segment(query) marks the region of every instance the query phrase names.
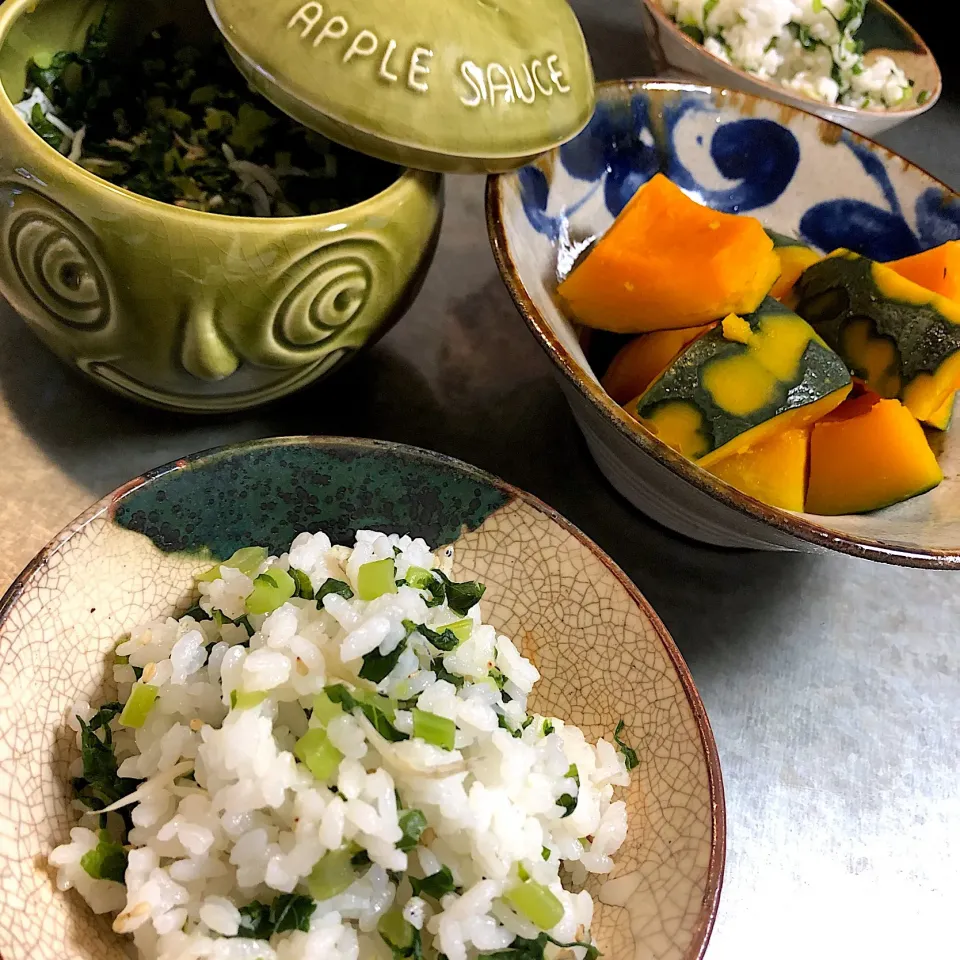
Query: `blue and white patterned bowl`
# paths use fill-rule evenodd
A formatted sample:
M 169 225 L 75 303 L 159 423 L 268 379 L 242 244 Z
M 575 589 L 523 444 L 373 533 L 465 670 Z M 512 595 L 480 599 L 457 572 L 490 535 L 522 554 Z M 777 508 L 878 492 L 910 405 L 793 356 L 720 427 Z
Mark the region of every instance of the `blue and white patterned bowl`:
M 868 558 L 907 565 L 960 569 L 960 427 L 946 436 L 941 458 L 946 480 L 923 497 L 868 515 L 824 518 L 774 509 L 738 492 L 677 454 L 630 418 L 603 390 L 590 368 L 574 328 L 555 303 L 558 269 L 564 273 L 586 241 L 605 231 L 638 187 L 660 171 L 706 205 L 728 212 L 749 213 L 777 232 L 800 237 L 825 252 L 843 246 L 882 261 L 905 256 L 960 236 L 960 198 L 928 174 L 880 146 L 810 114 L 741 93 L 707 87 L 655 81 L 617 81 L 600 86 L 596 114 L 585 131 L 568 144 L 519 171 L 489 178 L 487 194 L 488 228 L 500 272 L 523 318 L 558 368 L 560 382 L 595 459 L 612 484 L 647 515 L 679 533 L 718 546 L 789 550 L 833 549 Z

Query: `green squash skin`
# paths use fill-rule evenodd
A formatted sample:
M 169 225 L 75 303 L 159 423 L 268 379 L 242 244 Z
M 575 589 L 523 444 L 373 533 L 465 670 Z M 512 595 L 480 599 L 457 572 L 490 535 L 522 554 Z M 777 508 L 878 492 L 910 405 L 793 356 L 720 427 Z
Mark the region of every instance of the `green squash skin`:
M 932 304 L 920 305 L 890 298 L 880 292 L 872 275 L 872 260 L 835 255 L 810 266 L 801 276 L 794 288 L 796 312 L 810 323 L 831 347 L 839 352 L 855 376 L 866 379 L 866 374 L 841 348 L 844 331 L 848 324 L 866 319 L 872 323 L 872 336 L 887 340 L 895 348 L 897 369 L 888 371 L 899 375 L 901 383 L 900 399 L 904 389 L 920 374 L 934 374 L 945 361 L 960 350 L 960 325 L 947 318 Z
M 777 232 L 768 228 L 764 228 L 764 231 L 773 242 L 775 249 L 793 247 L 800 247 L 806 249 L 815 249 L 797 238 L 791 237 Z
M 702 370 L 713 362 L 749 352 L 747 345 L 724 338 L 721 324 L 691 343 L 681 355 L 648 389 L 636 403 L 637 417 L 650 419 L 659 406 L 684 400 L 703 414 L 703 431 L 709 446 L 697 460 L 713 453 L 758 425 L 788 412 L 815 402 L 850 384 L 851 378 L 845 364 L 813 331 L 798 366 L 800 377 L 793 381 L 781 381 L 773 401 L 746 416 L 737 416 L 720 407 L 702 384 Z M 767 297 L 756 311 L 743 317 L 755 333 L 761 329 L 766 318 L 776 316 L 799 317 L 780 302 Z

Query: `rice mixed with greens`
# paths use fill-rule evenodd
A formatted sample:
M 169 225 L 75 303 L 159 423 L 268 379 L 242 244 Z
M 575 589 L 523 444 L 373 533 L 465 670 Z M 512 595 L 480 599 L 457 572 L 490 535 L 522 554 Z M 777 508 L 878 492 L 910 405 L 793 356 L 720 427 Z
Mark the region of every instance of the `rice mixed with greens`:
M 258 547 L 245 548 L 199 577 L 200 604 L 182 617 L 144 623 L 118 645 L 113 673 L 120 697 L 97 710 L 81 702 L 71 718 L 81 751 L 72 781 L 84 820 L 50 856 L 60 890 L 76 889 L 97 913 L 114 913 L 113 930 L 131 935 L 141 957 L 163 960 L 353 960 L 357 957 L 540 960 L 568 951 L 578 960 L 596 960 L 590 929 L 594 906 L 589 892 L 572 892 L 589 874 L 608 874 L 628 829 L 624 802 L 613 799 L 614 786 L 626 786 L 638 758 L 617 730 L 594 745 L 574 725 L 527 712 L 527 700 L 540 674 L 509 640 L 480 618 L 483 584 L 450 580 L 452 552 L 436 557 L 422 540 L 360 530 L 353 548 L 334 546 L 324 533 L 302 533 L 279 558 Z
M 183 42 L 173 24 L 153 31 L 131 51 L 119 53 L 109 44 L 118 8 L 108 5 L 102 19 L 91 27 L 81 52 L 63 51 L 44 61 L 31 60 L 27 67 L 25 97 L 15 108 L 41 138 L 89 172 L 137 194 L 188 209 L 241 216 L 294 216 L 324 213 L 357 203 L 383 190 L 399 176 L 397 167 L 343 148 L 294 121 L 250 89 L 220 43 L 207 50 Z
M 879 56 L 866 63 L 862 41 L 857 38 L 868 0 L 663 0 L 664 9 L 690 37 L 701 43 L 709 53 L 761 79 L 777 81 L 785 87 L 820 101 L 862 108 L 891 108 L 902 104 L 913 95 L 913 83 L 889 56 Z M 919 91 L 915 99 L 919 105 L 929 99 L 929 91 Z

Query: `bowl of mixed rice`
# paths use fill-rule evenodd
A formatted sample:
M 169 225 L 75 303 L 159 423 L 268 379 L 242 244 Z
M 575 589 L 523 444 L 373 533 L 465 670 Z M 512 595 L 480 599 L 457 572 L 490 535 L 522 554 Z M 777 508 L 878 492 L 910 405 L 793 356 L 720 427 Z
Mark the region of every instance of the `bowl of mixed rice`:
M 79 518 L 30 565 L 0 603 L 0 673 L 6 801 L 0 813 L 8 894 L 0 911 L 0 951 L 5 959 L 305 960 L 366 957 L 525 960 L 701 957 L 718 903 L 724 848 L 723 790 L 711 731 L 688 671 L 663 626 L 632 584 L 596 546 L 537 500 L 455 460 L 385 443 L 311 438 L 258 442 L 191 458 L 133 481 Z

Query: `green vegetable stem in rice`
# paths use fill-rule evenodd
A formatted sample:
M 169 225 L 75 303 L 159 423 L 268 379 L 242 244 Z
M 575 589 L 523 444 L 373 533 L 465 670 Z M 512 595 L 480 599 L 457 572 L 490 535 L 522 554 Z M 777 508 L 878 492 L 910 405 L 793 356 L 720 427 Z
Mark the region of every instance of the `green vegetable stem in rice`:
M 182 42 L 172 24 L 153 31 L 133 50 L 109 44 L 115 7 L 108 5 L 101 20 L 91 27 L 81 52 L 62 51 L 42 62 L 31 60 L 26 67 L 26 90 L 17 111 L 41 138 L 91 173 L 139 195 L 192 210 L 242 216 L 294 216 L 324 213 L 357 203 L 385 189 L 399 175 L 396 167 L 340 147 L 286 116 L 249 88 L 218 40 L 208 50 Z
M 140 624 L 118 645 L 112 670 L 121 696 L 97 710 L 80 703 L 71 718 L 81 750 L 72 781 L 83 821 L 50 857 L 61 890 L 76 888 L 96 912 L 113 914 L 114 930 L 130 936 L 142 957 L 211 957 L 220 960 L 353 960 L 358 957 L 541 960 L 567 949 L 579 960 L 597 960 L 590 932 L 593 901 L 561 883 L 561 870 L 578 887 L 589 874 L 608 874 L 627 830 L 625 804 L 613 797 L 640 759 L 624 737 L 624 723 L 594 745 L 562 720 L 528 713 L 527 700 L 540 674 L 506 637 L 482 619 L 483 584 L 450 579 L 423 540 L 360 531 L 352 548 L 334 546 L 323 533 L 302 533 L 280 557 L 260 547 L 247 547 L 196 577 L 200 601 L 185 616 Z

